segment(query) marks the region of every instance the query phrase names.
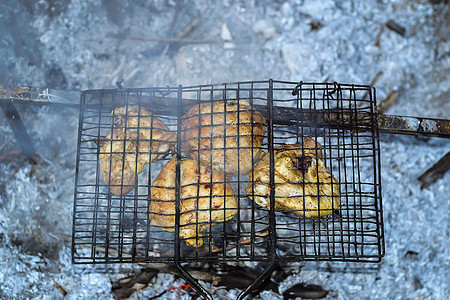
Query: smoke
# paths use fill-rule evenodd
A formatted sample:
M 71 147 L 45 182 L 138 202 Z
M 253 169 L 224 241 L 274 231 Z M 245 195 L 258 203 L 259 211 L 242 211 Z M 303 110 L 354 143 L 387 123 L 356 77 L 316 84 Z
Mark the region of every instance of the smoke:
M 392 114 L 437 117 L 446 117 L 449 110 L 448 91 L 448 28 L 444 26 L 450 9 L 438 1 L 392 1 L 385 3 L 378 1 L 349 2 L 333 1 L 188 1 L 113 1 L 74 0 L 70 1 L 11 1 L 1 1 L 0 34 L 0 84 L 48 85 L 67 89 L 116 88 L 116 82 L 121 80 L 124 87 L 171 86 L 273 78 L 297 81 L 320 80 L 368 84 L 381 71 L 377 85 L 377 98 L 381 100 L 394 90 L 398 91 L 398 101 L 387 113 Z M 2 269 L 0 277 L 1 295 L 5 297 L 61 297 L 61 293 L 54 287 L 54 281 L 64 287 L 72 298 L 112 297 L 109 271 L 123 275 L 130 271 L 130 266 L 110 266 L 106 268 L 95 266 L 72 267 L 70 260 L 70 242 L 67 238 L 71 232 L 78 112 L 72 109 L 44 108 L 17 106 L 31 136 L 40 159 L 36 165 L 31 165 L 17 152 L 19 148 L 5 119 L 0 116 L 0 144 L 5 146 L 0 152 L 0 258 Z M 444 298 L 446 294 L 445 270 L 446 262 L 446 210 L 449 191 L 448 174 L 426 190 L 420 190 L 416 178 L 448 151 L 448 142 L 435 139 L 420 139 L 409 137 L 390 137 L 386 135 L 381 137 L 383 199 L 386 236 L 386 255 L 379 267 L 379 273 L 334 273 L 327 271 L 330 263 L 306 264 L 299 274 L 288 279 L 280 292 L 301 281 L 321 285 L 338 298 L 368 297 L 373 298 L 412 298 L 419 297 Z M 157 291 L 179 283 L 170 275 L 158 275 L 152 287 L 137 293 L 135 297 L 154 296 Z M 383 25 L 389 20 L 393 20 L 406 29 L 404 37 Z M 227 41 L 227 48 L 220 36 L 224 23 L 234 41 Z M 261 30 L 262 23 L 270 27 L 267 31 Z M 275 295 L 271 292 L 265 292 L 267 299 Z

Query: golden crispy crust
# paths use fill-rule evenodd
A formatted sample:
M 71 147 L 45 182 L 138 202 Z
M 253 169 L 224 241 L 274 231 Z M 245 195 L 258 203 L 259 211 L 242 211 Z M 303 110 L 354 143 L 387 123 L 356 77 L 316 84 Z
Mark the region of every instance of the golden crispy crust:
M 310 138 L 305 138 L 302 144 L 286 145 L 281 146 L 275 149 L 274 158 L 275 166 L 275 210 L 290 211 L 300 216 L 307 217 L 315 217 L 328 215 L 332 213 L 333 209 L 337 209 L 340 205 L 340 201 L 339 182 L 328 172 L 322 159 L 321 145 Z M 269 209 L 270 205 L 270 155 L 266 154 L 264 158 L 257 164 L 250 176 L 250 183 L 246 190 L 247 196 L 258 204 Z
M 257 111 L 252 108 L 246 100 L 234 101 L 219 101 L 202 103 L 191 108 L 182 118 L 182 131 L 181 136 L 183 148 L 188 151 L 191 158 L 199 160 L 203 163 L 221 171 L 225 171 L 228 175 L 247 174 L 251 171 L 253 166 L 264 154 L 261 147 L 264 138 L 266 121 L 264 117 Z
M 184 239 L 187 245 L 200 248 L 203 244 L 202 231 L 213 224 L 227 221 L 234 217 L 237 213 L 238 202 L 234 192 L 220 172 L 213 170 L 206 166 L 202 165 L 198 169 L 198 162 L 193 160 L 182 160 L 180 165 L 181 175 L 181 195 L 180 218 L 180 237 Z M 150 214 L 151 224 L 167 231 L 173 232 L 175 224 L 176 168 L 176 158 L 172 158 L 163 168 L 153 184 L 151 192 Z
M 142 107 L 135 106 L 117 108 L 111 112 L 111 122 L 113 126 L 113 130 L 101 141 L 100 156 L 100 167 L 105 185 L 110 186 L 110 192 L 114 195 L 124 195 L 131 191 L 134 187 L 136 176 L 143 171 L 145 164 L 156 161 L 165 157 L 175 146 L 176 134 L 170 131 L 167 126 L 150 112 Z

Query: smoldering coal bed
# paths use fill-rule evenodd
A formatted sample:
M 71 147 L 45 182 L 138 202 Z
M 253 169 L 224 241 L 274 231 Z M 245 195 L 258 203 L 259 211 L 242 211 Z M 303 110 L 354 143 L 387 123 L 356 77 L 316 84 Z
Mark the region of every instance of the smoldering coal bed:
M 394 103 L 386 113 L 399 115 L 448 118 L 449 105 L 448 96 L 448 35 L 446 23 L 450 7 L 443 1 L 367 1 L 361 2 L 319 1 L 188 1 L 85 1 L 5 1 L 0 22 L 3 32 L 0 51 L 6 59 L 0 62 L 2 84 L 26 84 L 55 87 L 46 80 L 47 66 L 54 63 L 62 67 L 68 88 L 81 89 L 113 87 L 120 79 L 126 87 L 164 86 L 168 84 L 192 84 L 275 77 L 293 80 L 327 80 L 376 84 L 378 101 L 396 93 Z M 17 167 L 10 154 L 18 148 L 11 129 L 4 120 L 1 127 L 0 225 L 2 273 L 0 277 L 2 297 L 20 297 L 63 298 L 53 282 L 60 284 L 68 293 L 67 298 L 112 298 L 110 281 L 132 274 L 138 267 L 134 265 L 111 264 L 112 274 L 105 272 L 103 265 L 70 265 L 70 246 L 54 235 L 71 234 L 71 221 L 66 217 L 72 213 L 74 169 L 78 119 L 78 113 L 68 108 L 58 109 L 54 106 L 39 108 L 33 105 L 22 105 L 15 103 L 35 144 L 36 150 L 42 158 L 53 163 L 35 166 L 21 163 Z M 380 264 L 370 264 L 377 272 L 364 273 L 352 271 L 359 263 L 304 262 L 295 264 L 299 273 L 286 280 L 273 293 L 263 292 L 257 299 L 276 299 L 286 289 L 299 282 L 315 283 L 331 291 L 328 298 L 345 299 L 431 298 L 444 299 L 448 293 L 446 279 L 448 236 L 444 234 L 448 220 L 445 208 L 450 190 L 449 173 L 428 188 L 421 189 L 417 178 L 449 151 L 448 140 L 432 138 L 381 134 L 383 210 L 386 245 L 386 256 Z M 132 299 L 149 298 L 174 285 L 183 285 L 183 281 L 171 275 L 159 273 L 147 288 L 134 293 Z M 195 20 L 197 25 L 185 38 L 203 40 L 205 44 L 190 44 L 188 39 L 176 43 L 110 38 L 123 34 L 166 39 L 188 33 L 184 28 L 191 28 Z M 12 243 L 12 237 L 19 235 L 59 255 L 59 259 L 46 259 Z M 213 288 L 217 297 L 227 299 L 237 295 L 237 289 L 226 290 Z M 220 43 L 221 27 L 228 29 L 236 43 Z M 404 37 L 386 25 L 389 19 L 406 29 Z M 187 298 L 174 289 L 160 299 Z M 344 266 L 345 272 L 333 272 L 337 265 Z M 209 39 L 218 40 L 215 44 L 206 43 Z M 148 54 L 155 48 L 159 49 L 156 54 Z M 260 33 L 265 24 L 268 30 Z M 51 97 L 54 104 L 59 99 Z
M 250 261 L 267 263 L 267 268 L 244 293 L 267 277 L 277 262 L 313 260 L 379 262 L 384 253 L 384 243 L 381 201 L 380 160 L 375 93 L 370 86 L 345 85 L 334 83 L 302 83 L 275 81 L 271 80 L 185 87 L 137 89 L 94 90 L 84 92 L 81 99 L 75 191 L 72 257 L 74 263 L 151 262 L 175 263 L 182 276 L 201 294 L 206 295 L 204 289 L 185 271 L 184 262 L 238 262 Z M 226 178 L 239 199 L 238 214 L 229 222 L 211 226 L 204 234 L 206 243 L 200 248 L 187 247 L 178 236 L 180 228 L 179 218 L 175 226 L 175 233 L 162 231 L 150 223 L 149 215 L 150 192 L 154 181 L 165 161 L 153 162 L 135 181 L 132 193 L 120 196 L 113 196 L 104 182 L 99 167 L 99 148 L 94 141 L 105 137 L 113 128 L 109 117 L 114 108 L 137 106 L 146 108 L 163 121 L 180 139 L 182 115 L 193 105 L 210 101 L 244 99 L 264 115 L 267 121 L 267 129 L 262 147 L 265 152 L 272 153 L 277 146 L 290 143 L 301 143 L 303 137 L 310 137 L 322 145 L 323 159 L 327 168 L 340 184 L 341 205 L 325 218 L 300 218 L 294 215 L 263 208 L 248 199 L 245 191 L 249 178 L 241 175 Z M 174 154 L 179 161 L 186 153 L 178 145 Z M 274 172 L 273 163 L 270 172 Z

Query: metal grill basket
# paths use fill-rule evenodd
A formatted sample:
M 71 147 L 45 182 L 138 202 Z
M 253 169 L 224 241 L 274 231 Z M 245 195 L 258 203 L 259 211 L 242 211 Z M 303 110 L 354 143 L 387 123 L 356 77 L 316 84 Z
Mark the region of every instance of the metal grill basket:
M 184 272 L 182 263 L 203 261 L 220 262 L 262 261 L 268 263 L 267 271 L 259 279 L 268 274 L 273 264 L 280 261 L 324 260 L 339 261 L 379 262 L 384 253 L 380 174 L 380 155 L 375 90 L 369 86 L 321 83 L 269 81 L 240 82 L 214 85 L 164 87 L 132 89 L 89 90 L 82 93 L 81 99 L 75 186 L 72 254 L 74 263 L 153 262 L 175 263 L 186 280 L 192 282 L 190 275 Z M 339 182 L 341 205 L 325 217 L 303 218 L 291 213 L 263 208 L 248 198 L 245 190 L 249 183 L 248 175 L 226 176 L 238 199 L 238 210 L 236 216 L 227 222 L 218 223 L 203 232 L 205 243 L 199 248 L 186 246 L 180 235 L 180 161 L 188 155 L 181 145 L 182 117 L 195 104 L 221 100 L 230 101 L 243 98 L 266 118 L 267 124 L 262 150 L 270 156 L 270 183 L 273 188 L 274 172 L 273 152 L 275 148 L 284 144 L 301 143 L 304 137 L 309 137 L 322 144 L 323 160 L 327 169 Z M 111 123 L 111 113 L 115 108 L 137 106 L 150 111 L 178 136 L 174 151 L 164 159 L 146 165 L 142 174 L 137 175 L 130 193 L 120 196 L 112 196 L 99 168 L 100 147 L 96 143 L 114 129 Z M 168 232 L 152 225 L 149 218 L 152 184 L 166 162 L 173 157 L 177 159 L 176 180 L 176 201 L 175 232 Z M 273 209 L 275 200 L 272 193 L 270 201 Z

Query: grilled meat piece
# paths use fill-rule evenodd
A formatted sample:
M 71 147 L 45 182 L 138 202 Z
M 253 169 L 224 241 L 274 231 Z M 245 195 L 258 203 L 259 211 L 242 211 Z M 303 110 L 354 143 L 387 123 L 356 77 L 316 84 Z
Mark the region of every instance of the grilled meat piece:
M 321 145 L 310 138 L 305 138 L 302 144 L 284 145 L 274 149 L 275 204 L 275 210 L 289 211 L 303 217 L 312 217 L 325 216 L 331 214 L 333 209 L 337 209 L 340 205 L 340 201 L 339 182 L 328 172 L 322 159 Z M 264 158 L 257 164 L 250 176 L 250 183 L 246 190 L 247 196 L 258 204 L 269 209 L 270 209 L 270 155 L 266 154 Z
M 188 151 L 191 158 L 199 160 L 206 165 L 212 165 L 216 170 L 225 171 L 227 175 L 247 174 L 251 171 L 253 166 L 264 154 L 261 147 L 264 138 L 266 121 L 262 114 L 252 108 L 248 102 L 244 100 L 223 101 L 207 102 L 192 107 L 182 118 L 182 131 L 181 136 L 183 148 Z
M 100 167 L 105 185 L 109 186 L 111 194 L 116 195 L 124 195 L 131 191 L 134 187 L 136 176 L 142 172 L 146 164 L 162 159 L 171 151 L 175 149 L 176 134 L 167 129 L 169 128 L 150 112 L 142 107 L 135 106 L 117 108 L 111 112 L 112 131 L 104 138 L 100 142 L 101 146 L 100 151 Z
M 197 161 L 188 159 L 180 162 L 181 177 L 180 232 L 180 237 L 184 239 L 187 245 L 200 248 L 203 244 L 202 232 L 207 228 L 212 225 L 230 220 L 237 214 L 238 203 L 234 192 L 221 173 L 206 166 L 202 165 Z M 151 192 L 150 214 L 151 224 L 167 231 L 173 232 L 175 224 L 176 174 L 176 158 L 172 158 L 163 168 L 153 184 Z

